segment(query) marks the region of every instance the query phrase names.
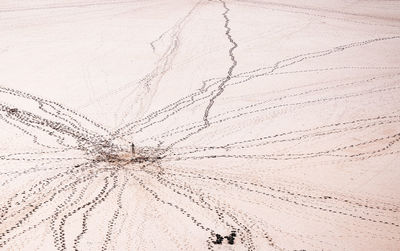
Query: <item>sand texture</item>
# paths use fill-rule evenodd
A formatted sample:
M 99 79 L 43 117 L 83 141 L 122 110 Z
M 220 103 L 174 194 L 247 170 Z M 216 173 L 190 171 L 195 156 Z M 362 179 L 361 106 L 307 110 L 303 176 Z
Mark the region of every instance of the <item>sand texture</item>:
M 366 0 L 299 1 L 279 0 L 0 0 L 0 250 L 53 251 L 217 250 L 400 250 L 400 1 Z

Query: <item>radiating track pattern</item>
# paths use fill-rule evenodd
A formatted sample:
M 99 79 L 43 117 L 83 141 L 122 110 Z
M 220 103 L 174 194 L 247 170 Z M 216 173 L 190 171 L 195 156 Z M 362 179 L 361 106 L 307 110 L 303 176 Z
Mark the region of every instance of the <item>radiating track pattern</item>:
M 132 250 L 135 242 L 140 244 L 148 233 L 144 222 L 157 222 L 158 232 L 166 236 L 176 245 L 175 249 L 188 250 L 204 249 L 217 250 L 227 246 L 241 250 L 293 250 L 293 244 L 299 250 L 341 249 L 343 243 L 334 243 L 321 236 L 291 232 L 275 222 L 267 212 L 278 212 L 290 218 L 310 221 L 351 231 L 359 239 L 385 239 L 400 244 L 400 205 L 393 202 L 394 198 L 364 198 L 319 187 L 313 187 L 300 182 L 268 178 L 264 173 L 275 172 L 273 166 L 295 169 L 298 161 L 321 165 L 334 163 L 355 165 L 371 159 L 399 154 L 400 129 L 380 135 L 374 134 L 358 143 L 336 144 L 334 139 L 364 132 L 382 130 L 389 127 L 399 129 L 400 119 L 399 111 L 388 111 L 384 114 L 368 117 L 362 116 L 346 121 L 340 121 L 271 134 L 266 131 L 263 137 L 238 138 L 223 145 L 189 146 L 178 146 L 205 132 L 218 134 L 218 127 L 244 120 L 249 121 L 264 114 L 280 117 L 295 109 L 300 114 L 302 109 L 367 99 L 389 94 L 400 95 L 400 73 L 395 69 L 372 77 L 333 83 L 321 83 L 298 88 L 284 89 L 263 101 L 218 113 L 212 113 L 213 108 L 226 89 L 234 86 L 245 87 L 251 80 L 276 75 L 288 75 L 306 71 L 292 71 L 284 69 L 296 64 L 376 43 L 392 40 L 400 40 L 400 36 L 373 38 L 281 59 L 271 66 L 262 66 L 247 72 L 237 72 L 235 50 L 241 45 L 236 42 L 230 26 L 230 8 L 226 2 L 220 0 L 221 19 L 228 45 L 226 75 L 203 81 L 196 91 L 136 121 L 127 122 L 116 131 L 110 131 L 87 117 L 56 102 L 7 87 L 0 87 L 0 118 L 4 127 L 17 129 L 20 134 L 26 136 L 37 151 L 8 153 L 1 156 L 0 185 L 3 192 L 0 203 L 0 248 L 24 247 L 26 234 L 38 231 L 38 239 L 51 236 L 53 250 L 87 250 L 87 246 L 95 245 L 94 250 L 113 250 L 123 235 L 129 241 L 125 250 Z M 171 37 L 171 45 L 162 56 L 156 69 L 139 83 L 150 86 L 161 79 L 179 43 L 179 35 L 186 17 L 157 39 L 159 40 L 168 33 Z M 158 129 L 161 124 L 174 119 L 199 104 L 205 107 L 197 122 L 178 124 L 167 130 Z M 169 227 L 168 214 L 183 225 L 194 225 L 199 232 L 190 237 Z M 137 157 L 133 157 L 128 146 L 134 140 L 137 146 Z M 316 142 L 331 142 L 323 149 L 310 147 Z M 317 72 L 340 70 L 338 67 L 307 70 Z M 203 248 L 191 243 L 191 239 L 202 240 Z M 152 137 L 141 138 L 140 133 L 152 131 Z M 290 246 L 281 240 L 282 235 L 292 240 Z M 266 168 L 252 168 L 253 162 Z M 150 46 L 156 51 L 156 39 Z M 152 146 L 145 145 L 149 141 L 158 143 Z M 258 208 L 262 215 L 248 208 Z M 340 95 L 330 93 L 341 89 Z M 156 244 L 158 237 L 151 236 Z

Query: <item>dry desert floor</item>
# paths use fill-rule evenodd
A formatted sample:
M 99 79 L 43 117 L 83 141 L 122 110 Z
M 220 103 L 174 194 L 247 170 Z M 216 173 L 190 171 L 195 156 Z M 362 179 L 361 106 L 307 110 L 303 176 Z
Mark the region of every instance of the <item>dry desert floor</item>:
M 305 0 L 37 0 L 0 0 L 0 250 L 55 251 L 80 250 L 84 251 L 179 250 L 400 250 L 400 1 L 380 0 L 337 0 L 327 1 Z

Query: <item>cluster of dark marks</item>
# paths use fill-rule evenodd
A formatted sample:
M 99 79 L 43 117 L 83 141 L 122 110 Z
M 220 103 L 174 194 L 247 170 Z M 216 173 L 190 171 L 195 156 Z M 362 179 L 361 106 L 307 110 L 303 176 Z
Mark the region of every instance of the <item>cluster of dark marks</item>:
M 228 244 L 232 245 L 234 244 L 235 236 L 236 238 L 236 233 L 237 232 L 233 231 L 230 234 L 230 235 L 222 237 L 220 234 L 216 234 L 216 240 L 212 242 L 215 244 L 222 244 L 223 240 L 226 239 L 227 239 Z
M 179 224 L 194 226 L 201 237 L 191 241 L 213 250 L 225 243 L 242 249 L 253 250 L 267 246 L 272 249 L 288 250 L 276 235 L 289 238 L 301 248 L 305 246 L 313 250 L 321 249 L 322 244 L 334 249 L 340 248 L 326 239 L 285 229 L 273 219 L 277 213 L 302 222 L 321 222 L 334 228 L 340 227 L 365 238 L 383 238 L 398 241 L 400 207 L 393 198 L 365 198 L 349 191 L 341 192 L 266 175 L 288 163 L 311 165 L 316 162 L 345 164 L 398 154 L 400 137 L 398 111 L 374 116 L 360 116 L 353 119 L 291 129 L 283 129 L 276 133 L 265 132 L 261 137 L 249 136 L 245 138 L 232 136 L 228 143 L 199 145 L 189 141 L 203 133 L 224 133 L 223 126 L 266 116 L 263 120 L 296 112 L 301 113 L 304 108 L 313 108 L 398 92 L 399 72 L 391 72 L 360 80 L 318 84 L 281 90 L 262 101 L 211 115 L 224 91 L 231 86 L 246 86 L 251 80 L 280 74 L 321 73 L 338 69 L 330 68 L 295 71 L 285 71 L 287 67 L 372 44 L 400 38 L 396 36 L 376 38 L 343 45 L 320 51 L 305 53 L 277 61 L 272 65 L 237 73 L 238 60 L 235 52 L 239 47 L 232 34 L 231 10 L 225 0 L 215 3 L 221 11 L 221 20 L 228 43 L 226 75 L 204 80 L 196 91 L 135 121 L 127 121 L 119 129 L 112 131 L 84 116 L 58 103 L 17 90 L 1 87 L 0 120 L 8 128 L 16 129 L 19 135 L 29 138 L 31 145 L 39 149 L 8 153 L 0 156 L 0 187 L 5 191 L 0 203 L 0 248 L 9 247 L 44 226 L 48 227 L 55 250 L 86 250 L 90 239 L 96 236 L 97 250 L 108 250 L 118 244 L 118 235 L 126 234 L 120 215 L 136 220 L 140 215 L 130 215 L 128 209 L 139 194 L 126 199 L 132 190 L 141 191 L 139 204 L 153 203 L 161 207 L 166 219 L 169 214 L 179 214 Z M 166 71 L 179 46 L 179 34 L 199 3 L 182 19 L 150 44 L 157 55 L 157 42 L 169 36 L 172 40 L 153 71 L 140 82 L 151 94 Z M 191 110 L 195 105 L 204 105 L 197 121 L 183 124 L 173 124 L 172 128 L 162 129 L 164 124 Z M 364 135 L 360 141 L 333 141 L 339 138 L 347 139 L 356 134 Z M 314 142 L 330 142 L 317 149 L 313 148 Z M 141 231 L 129 229 L 141 241 Z M 145 145 L 150 140 L 157 141 L 157 146 Z M 226 164 L 225 159 L 236 159 L 233 164 Z M 93 234 L 97 229 L 101 229 L 100 235 Z M 179 147 L 180 142 L 190 146 Z M 345 69 L 355 70 L 351 67 L 338 67 Z M 247 210 L 256 207 L 258 212 Z M 237 160 L 241 168 L 235 167 Z M 368 228 L 376 229 L 376 234 Z M 219 233 L 229 233 L 226 237 Z

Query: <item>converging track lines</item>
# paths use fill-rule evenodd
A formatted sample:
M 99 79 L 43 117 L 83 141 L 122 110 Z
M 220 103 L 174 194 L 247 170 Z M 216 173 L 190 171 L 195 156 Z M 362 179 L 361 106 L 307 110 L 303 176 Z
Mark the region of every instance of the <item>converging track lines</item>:
M 28 21 L 44 11 L 55 15 L 58 23 L 79 24 L 91 31 L 84 30 L 87 46 L 95 46 L 96 64 L 107 75 L 118 74 L 118 80 L 110 78 L 108 84 L 121 83 L 108 89 L 92 80 L 92 92 L 99 91 L 93 100 L 77 87 L 71 99 L 69 89 L 65 89 L 64 100 L 51 91 L 66 82 L 74 88 L 73 80 L 61 77 L 46 90 L 18 85 L 17 77 L 0 82 L 0 119 L 2 143 L 0 147 L 0 249 L 13 250 L 221 250 L 389 250 L 400 246 L 400 192 L 398 188 L 400 145 L 400 100 L 399 35 L 393 20 L 380 19 L 373 12 L 376 1 L 370 1 L 365 8 L 353 2 L 352 12 L 345 11 L 347 4 L 340 2 L 290 5 L 281 0 L 277 2 L 216 0 L 154 2 L 150 5 L 141 5 L 141 1 L 103 3 L 79 0 L 72 5 L 52 4 L 4 9 L 10 23 L 20 20 L 22 10 Z M 86 44 L 67 51 L 67 45 L 74 45 L 74 31 L 69 28 L 67 37 L 61 37 L 64 28 L 50 32 L 54 38 L 63 40 L 63 56 L 57 62 L 69 61 L 77 51 L 84 54 Z M 129 60 L 143 65 L 143 72 L 133 81 L 122 71 Z M 78 6 L 87 18 L 96 11 L 93 21 L 67 11 Z M 90 37 L 97 32 L 101 33 L 101 47 Z M 90 109 L 95 103 L 107 108 L 98 113 Z M 130 59 L 110 63 L 113 54 Z M 47 66 L 38 63 L 34 68 L 40 74 Z M 20 51 L 38 48 L 34 43 Z M 37 27 L 34 34 L 40 36 L 42 31 Z M 27 25 L 22 30 L 27 33 L 31 27 Z M 80 58 L 88 66 L 86 55 Z M 139 7 L 143 12 L 130 13 Z M 143 33 L 135 33 L 136 25 Z M 130 31 L 137 37 L 131 41 Z M 20 75 L 28 75 L 22 69 Z

